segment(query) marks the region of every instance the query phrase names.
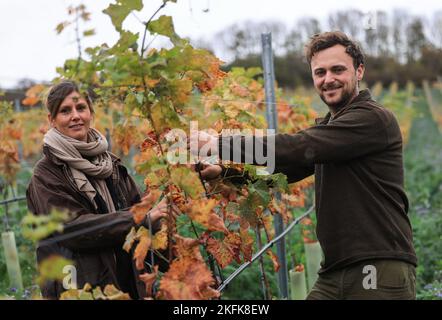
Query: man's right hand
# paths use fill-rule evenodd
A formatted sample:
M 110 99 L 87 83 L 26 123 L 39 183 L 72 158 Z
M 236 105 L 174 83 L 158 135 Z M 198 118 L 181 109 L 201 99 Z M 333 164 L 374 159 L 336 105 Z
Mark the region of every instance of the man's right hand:
M 215 164 L 199 163 L 200 172 L 201 176 L 204 180 L 211 180 L 216 178 L 220 176 L 222 169 L 221 165 Z

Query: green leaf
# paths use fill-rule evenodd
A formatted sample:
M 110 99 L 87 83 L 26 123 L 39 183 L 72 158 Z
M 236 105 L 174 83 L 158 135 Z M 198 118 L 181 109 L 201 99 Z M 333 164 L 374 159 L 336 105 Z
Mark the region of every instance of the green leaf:
M 47 237 L 55 232 L 63 232 L 63 222 L 68 219 L 68 214 L 62 211 L 52 210 L 50 215 L 33 215 L 32 213 L 28 213 L 22 220 L 22 233 L 24 237 L 33 241 L 38 241 L 43 239 Z
M 102 11 L 111 17 L 112 23 L 118 32 L 122 32 L 122 24 L 131 11 L 136 10 L 140 11 L 143 7 L 143 3 L 142 0 L 117 0 L 117 4 L 110 4 L 108 8 Z
M 257 204 L 264 206 L 262 207 L 267 207 L 271 199 L 268 185 L 267 185 L 266 181 L 262 180 L 259 180 L 253 183 L 249 183 L 249 197 L 251 197 L 255 200 Z
M 56 27 L 56 31 L 58 35 L 59 34 L 71 23 L 67 21 L 59 23 Z
M 83 36 L 88 37 L 86 36 L 91 36 L 95 35 L 95 30 L 93 29 L 88 29 L 87 31 L 86 29 L 83 33 Z
M 171 173 L 171 179 L 174 184 L 178 186 L 187 194 L 194 199 L 200 198 L 203 193 L 204 195 L 204 189 L 199 178 L 198 174 L 190 169 L 185 167 L 179 167 L 175 168 L 172 168 Z
M 129 48 L 132 48 L 137 42 L 139 34 L 137 33 L 135 34 L 129 31 L 121 31 L 120 33 L 120 37 L 118 41 L 109 51 L 110 55 L 111 54 L 121 53 L 125 51 Z
M 148 25 L 148 30 L 152 33 L 157 33 L 157 34 L 165 36 L 171 39 L 172 43 L 176 44 L 179 42 L 180 38 L 175 32 L 172 17 L 164 15 L 161 15 L 157 20 L 151 21 Z
M 74 262 L 63 257 L 59 256 L 52 255 L 39 263 L 39 275 L 37 281 L 40 285 L 49 280 L 62 280 L 67 274 L 63 272 L 64 270 L 65 266 L 74 266 Z
M 239 210 L 240 216 L 250 223 L 251 226 L 254 227 L 259 223 L 256 213 L 256 209 L 257 207 L 255 202 L 254 204 L 252 197 L 248 196 L 248 197 L 243 199 L 239 204 Z
M 273 183 L 272 182 L 273 187 L 277 189 L 277 191 L 282 192 L 287 192 L 288 190 L 288 185 L 287 176 L 281 173 L 276 173 L 278 174 L 272 174 L 270 177 Z

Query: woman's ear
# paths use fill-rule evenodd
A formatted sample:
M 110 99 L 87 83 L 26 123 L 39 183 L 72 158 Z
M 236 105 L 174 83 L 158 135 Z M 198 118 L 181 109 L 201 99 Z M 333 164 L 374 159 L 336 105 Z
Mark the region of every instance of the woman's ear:
M 48 113 L 47 116 L 49 124 L 51 127 L 54 127 L 54 120 L 51 115 L 52 114 Z

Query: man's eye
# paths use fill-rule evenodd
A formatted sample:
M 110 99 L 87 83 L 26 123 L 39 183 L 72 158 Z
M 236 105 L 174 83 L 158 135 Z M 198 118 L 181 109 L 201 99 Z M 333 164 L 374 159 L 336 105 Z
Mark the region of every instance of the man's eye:
M 341 73 L 346 70 L 343 68 L 336 68 L 335 71 L 337 73 Z

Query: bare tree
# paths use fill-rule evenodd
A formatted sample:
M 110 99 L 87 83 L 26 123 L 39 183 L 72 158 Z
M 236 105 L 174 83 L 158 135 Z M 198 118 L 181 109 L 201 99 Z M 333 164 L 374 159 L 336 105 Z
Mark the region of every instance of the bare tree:
M 394 55 L 397 61 L 404 62 L 406 55 L 406 26 L 410 18 L 407 12 L 403 10 L 397 9 L 393 11 L 392 20 L 392 46 L 394 51 Z
M 407 61 L 410 62 L 415 61 L 419 59 L 421 53 L 421 49 L 427 44 L 427 40 L 424 31 L 424 25 L 423 21 L 421 17 L 414 17 L 407 27 Z
M 430 29 L 430 33 L 432 40 L 433 43 L 437 48 L 442 49 L 442 10 L 441 10 L 434 12 L 433 17 L 431 23 Z

